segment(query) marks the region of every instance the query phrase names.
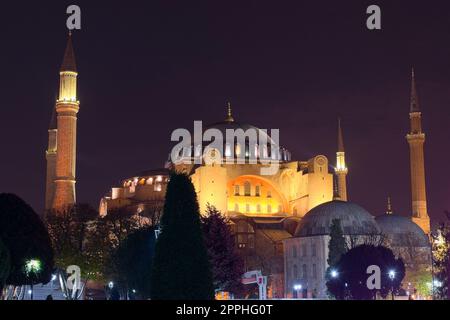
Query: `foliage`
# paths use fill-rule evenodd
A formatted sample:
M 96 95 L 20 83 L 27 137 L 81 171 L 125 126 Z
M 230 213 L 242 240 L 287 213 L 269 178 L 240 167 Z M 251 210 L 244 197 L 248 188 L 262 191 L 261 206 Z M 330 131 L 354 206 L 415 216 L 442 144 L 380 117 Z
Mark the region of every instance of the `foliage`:
M 436 234 L 432 236 L 432 248 L 433 264 L 434 282 L 438 285 L 434 285 L 434 291 L 433 295 L 435 299 L 450 299 L 449 281 L 450 261 L 450 227 L 448 223 L 444 223 L 439 226 Z M 446 212 L 448 218 L 450 219 L 450 213 Z
M 413 271 L 408 273 L 408 281 L 411 282 L 419 295 L 423 297 L 428 297 L 432 294 L 431 290 L 432 276 L 431 272 L 422 268 L 423 269 L 415 270 Z
M 1 239 L 0 240 L 0 292 L 1 292 L 3 288 L 10 273 L 11 267 L 11 260 L 8 248 L 5 246 Z
M 391 249 L 381 246 L 365 245 L 361 245 L 351 249 L 343 255 L 335 266 L 338 276 L 329 278 L 326 284 L 329 292 L 337 299 L 372 299 L 376 298 L 377 294 L 384 298 L 391 292 L 396 293 L 400 289 L 401 283 L 405 275 L 405 268 L 401 258 L 397 259 Z M 369 289 L 367 285 L 367 281 L 370 275 L 367 272 L 368 267 L 374 265 L 380 268 L 380 275 L 381 285 L 380 289 Z M 388 276 L 392 269 L 395 273 L 395 277 L 392 279 Z
M 124 240 L 119 245 L 115 251 L 112 259 L 114 264 L 116 265 L 117 275 L 115 282 L 122 285 L 128 295 L 135 293 L 136 296 L 141 299 L 146 299 L 150 298 L 151 290 L 151 269 L 154 252 L 155 242 L 155 230 L 152 226 L 138 230 L 131 234 Z
M 346 251 L 346 241 L 344 236 L 342 230 L 339 219 L 333 219 L 330 228 L 330 238 L 328 246 L 329 251 L 328 258 L 327 262 L 330 267 L 333 267 L 338 262 L 340 258 Z
M 331 276 L 331 272 L 335 267 L 341 257 L 347 250 L 347 245 L 346 240 L 343 233 L 339 219 L 333 219 L 330 228 L 330 239 L 328 244 L 328 248 L 329 252 L 327 261 L 328 265 L 325 276 L 326 280 L 329 280 Z
M 156 244 L 152 275 L 152 299 L 164 300 L 179 299 L 197 300 L 214 299 L 214 291 L 210 266 L 203 238 L 200 221 L 199 207 L 195 190 L 189 177 L 185 174 L 173 173 L 170 177 L 165 198 L 164 210 L 161 219 L 161 232 L 157 240 Z
M 76 265 L 80 267 L 83 279 L 97 279 L 101 278 L 101 272 L 105 255 L 102 251 L 104 239 L 102 234 L 98 233 L 96 221 L 98 217 L 97 211 L 87 204 L 76 204 L 57 210 L 51 210 L 46 213 L 45 220 L 55 253 L 55 261 L 56 265 L 59 270 L 64 270 L 70 265 Z
M 243 286 L 241 280 L 242 275 L 244 272 L 244 264 L 236 249 L 235 244 L 234 237 L 231 230 L 229 220 L 219 211 L 215 207 L 207 205 L 206 215 L 201 217 L 202 226 L 205 243 L 208 253 L 210 263 L 212 268 L 213 280 L 214 286 L 216 290 L 225 291 L 235 294 L 239 294 L 243 292 Z
M 40 218 L 30 206 L 17 196 L 12 194 L 0 194 L 0 237 L 9 252 L 11 261 L 10 272 L 5 284 L 17 286 L 28 284 L 42 283 L 46 283 L 50 280 L 54 265 L 52 248 L 49 236 L 45 227 Z M 25 268 L 26 263 L 31 260 L 38 261 L 40 268 L 34 272 L 26 272 Z

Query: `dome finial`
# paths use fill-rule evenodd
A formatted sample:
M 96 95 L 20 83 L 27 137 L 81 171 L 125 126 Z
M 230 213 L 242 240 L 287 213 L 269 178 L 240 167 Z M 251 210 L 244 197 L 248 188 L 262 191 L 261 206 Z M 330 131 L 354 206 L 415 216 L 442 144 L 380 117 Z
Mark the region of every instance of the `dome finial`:
M 386 214 L 390 215 L 393 214 L 391 202 L 391 198 L 389 195 L 387 198 L 387 207 Z
M 229 122 L 233 122 L 234 120 L 234 118 L 232 116 L 232 112 L 231 103 L 229 102 L 227 102 L 227 117 L 225 121 Z

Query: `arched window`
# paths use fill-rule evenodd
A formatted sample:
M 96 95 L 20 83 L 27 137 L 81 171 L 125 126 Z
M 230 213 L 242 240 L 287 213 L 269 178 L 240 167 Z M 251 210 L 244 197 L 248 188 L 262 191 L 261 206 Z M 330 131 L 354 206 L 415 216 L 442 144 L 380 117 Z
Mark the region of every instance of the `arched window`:
M 297 256 L 297 249 L 295 245 L 292 247 L 292 254 L 293 258 L 296 258 Z
M 271 190 L 267 190 L 267 198 L 271 198 L 272 197 Z
M 246 196 L 250 196 L 251 194 L 251 187 L 250 182 L 246 181 L 244 184 L 244 195 Z
M 248 204 L 246 204 L 246 211 L 247 213 L 250 212 L 250 205 Z
M 234 194 L 235 196 L 239 196 L 240 194 L 240 190 L 239 185 L 235 185 L 234 188 Z
M 317 269 L 316 264 L 313 264 L 312 267 L 312 271 L 313 275 L 312 275 L 315 280 L 317 277 Z
M 260 187 L 261 189 L 260 185 L 256 185 L 255 188 L 255 196 L 258 196 L 259 198 L 260 194 Z
M 237 203 L 235 203 L 234 207 L 234 211 L 237 212 L 239 212 L 239 204 Z
M 257 204 L 256 207 L 257 212 L 260 213 L 261 211 L 261 205 L 259 204 Z
M 268 204 L 267 207 L 267 212 L 270 213 L 272 212 L 272 208 L 270 204 Z
M 316 255 L 316 245 L 314 242 L 311 247 L 311 254 L 314 258 Z
M 296 279 L 298 278 L 298 269 L 296 264 L 294 264 L 293 267 L 293 278 Z

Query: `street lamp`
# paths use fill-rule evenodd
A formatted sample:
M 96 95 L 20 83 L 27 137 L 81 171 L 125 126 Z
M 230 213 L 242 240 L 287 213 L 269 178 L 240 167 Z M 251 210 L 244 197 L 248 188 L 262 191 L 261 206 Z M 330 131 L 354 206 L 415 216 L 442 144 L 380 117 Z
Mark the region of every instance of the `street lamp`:
M 29 277 L 31 273 L 32 274 L 36 275 L 41 271 L 42 267 L 41 261 L 36 259 L 29 259 L 31 260 L 27 260 L 25 264 L 25 269 L 27 277 Z M 30 284 L 31 288 L 29 291 L 31 301 L 32 299 L 33 301 L 33 279 L 32 279 Z
M 390 270 L 388 274 L 388 275 L 391 280 L 391 286 L 392 300 L 394 300 L 394 284 L 393 282 L 395 278 L 396 274 L 395 270 Z
M 335 269 L 332 269 L 330 273 L 331 277 L 333 278 L 337 278 L 339 274 L 338 273 Z
M 302 291 L 302 285 L 300 284 L 295 284 L 293 287 L 296 292 L 297 298 L 299 298 L 299 293 L 301 289 Z

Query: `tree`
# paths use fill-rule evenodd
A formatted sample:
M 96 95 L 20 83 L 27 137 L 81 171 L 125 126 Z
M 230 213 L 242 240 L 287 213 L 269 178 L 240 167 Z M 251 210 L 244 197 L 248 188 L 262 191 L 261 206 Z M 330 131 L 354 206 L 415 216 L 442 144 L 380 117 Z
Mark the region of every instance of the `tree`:
M 433 295 L 435 299 L 450 299 L 449 281 L 450 263 L 450 226 L 446 223 L 442 223 L 439 227 L 436 234 L 432 236 L 432 246 L 433 268 L 433 288 L 434 290 Z M 450 220 L 450 213 L 446 211 L 447 218 Z
M 234 294 L 238 294 L 242 293 L 243 289 L 241 278 L 244 272 L 244 264 L 242 259 L 236 250 L 234 238 L 230 227 L 229 220 L 219 211 L 215 207 L 207 205 L 206 215 L 201 217 L 202 226 L 205 243 L 208 253 L 210 263 L 212 268 L 213 282 L 215 289 L 221 291 L 226 291 Z
M 108 239 L 99 230 L 99 226 L 98 222 L 99 218 L 97 211 L 89 205 L 85 204 L 75 204 L 56 210 L 51 210 L 46 213 L 45 221 L 55 253 L 55 257 L 56 267 L 63 273 L 69 265 L 78 265 L 81 270 L 81 274 L 84 279 L 101 279 L 101 275 L 105 258 L 105 254 L 102 249 L 106 248 Z
M 329 292 L 337 299 L 359 299 L 366 300 L 376 298 L 377 294 L 384 298 L 391 292 L 393 294 L 399 291 L 405 272 L 405 268 L 401 258 L 396 258 L 392 251 L 388 248 L 381 246 L 365 245 L 361 245 L 351 249 L 343 255 L 335 266 L 337 272 L 336 276 L 329 278 L 326 284 Z M 370 276 L 367 272 L 369 266 L 378 266 L 380 269 L 380 289 L 370 289 L 367 284 L 368 280 Z
M 117 278 L 115 282 L 123 286 L 127 295 L 133 294 L 142 299 L 146 299 L 150 298 L 151 292 L 151 270 L 154 252 L 155 242 L 155 229 L 152 227 L 142 229 L 138 230 L 131 234 L 119 244 L 118 248 L 114 252 L 112 260 L 116 266 L 117 274 Z
M 326 271 L 325 279 L 330 280 L 332 275 L 331 274 L 342 255 L 347 251 L 347 245 L 346 240 L 343 233 L 339 219 L 333 219 L 330 228 L 330 239 L 328 245 L 328 250 L 329 250 L 327 262 L 328 263 L 328 267 Z
M 31 207 L 16 195 L 4 193 L 0 195 L 0 238 L 9 252 L 11 262 L 10 271 L 6 283 L 7 285 L 18 286 L 40 283 L 46 283 L 50 280 L 54 265 L 53 256 L 53 252 L 49 236 L 45 227 L 39 217 Z
M 7 279 L 9 277 L 11 266 L 11 260 L 8 248 L 7 249 L 5 245 L 0 238 L 0 296 Z
M 152 276 L 152 299 L 165 300 L 177 299 L 184 300 L 190 300 L 195 299 L 202 300 L 214 298 L 214 290 L 211 271 L 201 229 L 199 207 L 194 187 L 190 179 L 186 174 L 172 173 L 167 188 L 163 214 L 161 218 L 161 232 L 157 240 L 156 244 Z

